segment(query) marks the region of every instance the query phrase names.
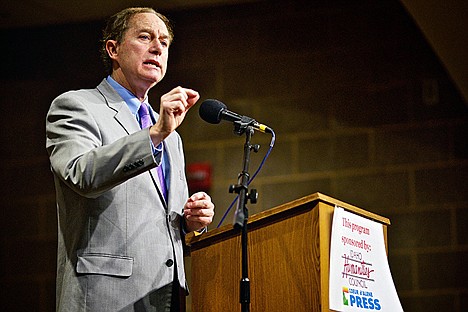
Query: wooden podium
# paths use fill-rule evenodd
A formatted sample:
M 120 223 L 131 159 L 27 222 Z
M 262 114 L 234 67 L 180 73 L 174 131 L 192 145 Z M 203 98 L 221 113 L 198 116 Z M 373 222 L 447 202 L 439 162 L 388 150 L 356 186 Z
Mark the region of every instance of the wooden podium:
M 329 276 L 329 255 L 332 219 L 335 204 L 349 211 L 383 224 L 385 244 L 387 244 L 387 226 L 391 223 L 388 219 L 319 193 L 316 193 L 254 215 L 249 218 L 248 233 L 249 277 L 251 284 L 250 310 L 254 312 L 271 312 L 330 311 L 328 302 Z M 231 224 L 197 236 L 188 236 L 186 240 L 191 252 L 192 283 L 191 287 L 192 301 L 192 312 L 218 312 L 241 311 L 239 285 L 241 277 L 241 237 L 239 231 L 233 229 Z

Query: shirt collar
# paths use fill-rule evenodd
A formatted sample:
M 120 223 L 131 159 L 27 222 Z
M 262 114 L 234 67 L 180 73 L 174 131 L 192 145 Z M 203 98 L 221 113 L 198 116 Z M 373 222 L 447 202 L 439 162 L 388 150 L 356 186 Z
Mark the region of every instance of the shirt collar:
M 138 117 L 138 111 L 140 107 L 141 103 L 135 95 L 121 85 L 116 81 L 109 75 L 106 79 L 107 79 L 107 81 L 116 91 L 122 98 L 125 101 L 131 112 L 134 116 Z M 147 103 L 147 99 L 145 99 L 144 103 Z

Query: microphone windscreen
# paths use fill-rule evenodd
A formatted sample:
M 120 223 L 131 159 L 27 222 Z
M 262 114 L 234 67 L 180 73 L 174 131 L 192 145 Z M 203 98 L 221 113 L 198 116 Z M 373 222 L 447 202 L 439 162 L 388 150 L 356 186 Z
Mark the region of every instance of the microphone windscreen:
M 213 99 L 207 99 L 200 105 L 199 112 L 200 117 L 205 121 L 209 123 L 216 124 L 220 123 L 221 119 L 221 112 L 228 107 L 223 103 L 217 100 Z

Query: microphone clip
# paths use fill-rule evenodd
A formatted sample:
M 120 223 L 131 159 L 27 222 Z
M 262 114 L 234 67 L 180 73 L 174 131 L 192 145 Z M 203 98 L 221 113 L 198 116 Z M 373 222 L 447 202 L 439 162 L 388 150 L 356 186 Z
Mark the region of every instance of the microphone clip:
M 239 120 L 233 121 L 234 127 L 234 128 L 233 132 L 238 135 L 240 136 L 244 134 L 250 126 L 251 128 L 250 132 L 253 132 L 253 130 L 256 124 L 258 124 L 255 119 L 246 116 L 242 116 Z

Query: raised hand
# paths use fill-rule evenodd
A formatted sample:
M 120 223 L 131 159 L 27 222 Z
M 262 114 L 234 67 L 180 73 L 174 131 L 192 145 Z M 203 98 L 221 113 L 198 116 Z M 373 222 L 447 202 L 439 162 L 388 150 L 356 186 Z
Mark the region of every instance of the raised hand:
M 154 145 L 156 146 L 166 138 L 171 133 L 177 129 L 183 121 L 188 110 L 197 102 L 200 97 L 197 91 L 185 88 L 179 86 L 173 89 L 169 92 L 163 95 L 161 98 L 159 117 L 155 125 L 150 128 L 150 135 Z

